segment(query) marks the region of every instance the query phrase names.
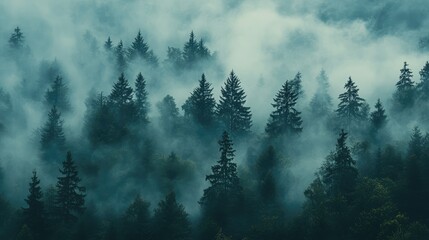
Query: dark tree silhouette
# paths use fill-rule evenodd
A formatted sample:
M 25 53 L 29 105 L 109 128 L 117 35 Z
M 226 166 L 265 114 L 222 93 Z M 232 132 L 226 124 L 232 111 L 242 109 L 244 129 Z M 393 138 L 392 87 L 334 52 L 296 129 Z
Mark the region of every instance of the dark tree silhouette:
M 277 94 L 272 105 L 275 109 L 270 115 L 270 118 L 264 131 L 271 137 L 275 137 L 284 134 L 296 134 L 302 132 L 302 125 L 301 112 L 297 111 L 295 107 L 297 103 L 298 95 L 290 81 L 286 81 L 283 85 L 281 89 Z
M 177 106 L 173 97 L 169 95 L 168 95 L 164 97 L 162 101 L 157 104 L 157 107 L 159 111 L 160 115 L 160 122 L 162 126 L 167 132 L 172 133 L 173 131 L 177 131 L 177 127 L 179 124 L 179 110 Z
M 37 175 L 36 171 L 33 171 L 33 175 L 29 184 L 29 193 L 25 201 L 27 203 L 27 207 L 23 208 L 24 222 L 29 228 L 34 240 L 44 239 L 45 227 L 45 220 L 44 205 L 42 200 L 43 194 L 40 185 L 40 181 Z
M 55 79 L 55 81 L 51 84 L 50 89 L 47 90 L 45 94 L 45 100 L 49 107 L 56 106 L 62 113 L 69 111 L 71 107 L 70 104 L 68 96 L 68 92 L 69 90 L 67 86 L 63 81 L 62 77 L 58 75 Z
M 50 158 L 54 156 L 58 156 L 58 154 L 64 150 L 65 144 L 65 136 L 63 130 L 63 121 L 60 113 L 54 105 L 48 114 L 48 120 L 44 125 L 41 130 L 41 137 L 40 141 L 42 152 L 44 153 L 45 157 Z
M 126 54 L 123 44 L 122 40 L 120 40 L 120 41 L 116 47 L 115 48 L 116 63 L 116 67 L 120 73 L 125 71 L 127 67 Z
M 294 92 L 298 94 L 298 97 L 302 97 L 304 93 L 302 85 L 302 75 L 299 71 L 295 76 L 290 82 L 292 86 Z
M 146 88 L 146 81 L 140 72 L 137 76 L 135 83 L 135 92 L 136 100 L 135 100 L 137 119 L 143 123 L 147 123 L 149 122 L 148 115 L 149 110 L 148 95 Z
M 419 73 L 420 75 L 420 81 L 417 86 L 417 88 L 419 92 L 420 97 L 424 100 L 428 100 L 429 98 L 429 62 L 427 61 L 426 63 Z
M 195 39 L 193 31 L 192 31 L 189 36 L 189 38 L 188 42 L 185 43 L 183 50 L 183 58 L 185 63 L 188 67 L 193 65 L 198 59 L 198 44 L 196 40 Z
M 353 127 L 358 124 L 365 118 L 364 113 L 365 100 L 359 96 L 359 90 L 355 84 L 350 77 L 344 87 L 347 91 L 339 95 L 340 102 L 336 111 L 339 118 L 341 122 L 341 124 L 349 130 Z
M 213 89 L 210 83 L 208 83 L 203 73 L 199 82 L 199 86 L 195 89 L 182 107 L 185 112 L 185 116 L 189 117 L 194 121 L 201 126 L 206 127 L 211 127 L 215 122 L 215 109 L 216 103 L 212 93 Z
M 310 107 L 312 114 L 316 117 L 321 117 L 325 116 L 331 112 L 332 112 L 333 107 L 331 95 L 330 97 L 329 92 L 329 83 L 328 78 L 325 71 L 323 70 L 322 70 L 316 80 L 317 80 L 317 90 L 310 103 Z
M 370 114 L 370 118 L 372 126 L 377 130 L 382 128 L 382 127 L 386 125 L 387 121 L 387 117 L 385 113 L 385 109 L 384 109 L 380 100 L 381 99 L 378 99 L 376 104 L 375 105 L 375 110 Z
M 394 97 L 395 102 L 397 110 L 402 110 L 406 109 L 410 107 L 414 104 L 415 96 L 415 88 L 414 83 L 412 80 L 413 75 L 411 70 L 408 67 L 408 66 L 407 62 L 404 62 L 404 66 L 400 71 L 399 81 L 396 84 L 396 90 L 393 97 Z
M 223 125 L 226 130 L 234 136 L 242 136 L 250 131 L 251 123 L 251 117 L 250 108 L 245 106 L 246 99 L 245 101 L 246 96 L 244 91 L 240 85 L 240 81 L 232 70 L 227 80 L 224 87 L 221 88 L 221 92 L 220 101 L 216 109 L 216 113 L 218 118 Z
M 110 35 L 106 41 L 105 41 L 104 45 L 104 49 L 109 52 L 112 50 L 113 46 L 113 42 L 111 40 Z
M 184 240 L 191 239 L 191 228 L 190 223 L 188 219 L 188 215 L 185 211 L 184 206 L 176 202 L 176 198 L 174 193 L 169 193 L 164 200 L 160 201 L 157 208 L 155 209 L 154 220 L 153 219 L 155 230 L 154 239 L 165 240 Z
M 19 50 L 23 48 L 24 46 L 24 36 L 19 27 L 16 27 L 11 35 L 9 39 L 9 45 L 12 49 Z
M 134 240 L 146 239 L 150 239 L 151 235 L 151 229 L 150 223 L 151 219 L 149 209 L 150 203 L 146 202 L 138 195 L 133 202 L 128 208 L 123 219 L 123 227 L 124 235 L 125 239 Z
M 77 168 L 72 158 L 70 150 L 67 154 L 66 159 L 63 163 L 62 169 L 59 170 L 61 175 L 58 179 L 56 186 L 57 192 L 55 200 L 55 204 L 57 215 L 62 222 L 68 223 L 76 221 L 79 215 L 82 214 L 85 209 L 84 205 L 85 203 L 85 188 L 80 185 L 81 179 L 79 178 Z

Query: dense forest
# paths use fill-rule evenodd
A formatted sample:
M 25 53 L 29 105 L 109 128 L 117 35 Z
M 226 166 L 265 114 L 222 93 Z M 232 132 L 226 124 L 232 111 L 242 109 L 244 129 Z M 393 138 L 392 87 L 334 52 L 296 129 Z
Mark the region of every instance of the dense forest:
M 158 54 L 147 39 L 148 29 L 134 29 L 132 36 L 108 35 L 102 40 L 87 30 L 77 41 L 77 46 L 70 47 L 71 60 L 41 55 L 38 36 L 19 27 L 8 27 L 0 46 L 0 239 L 32 240 L 69 239 L 132 240 L 136 239 L 201 240 L 321 239 L 416 240 L 429 238 L 429 61 L 412 62 L 418 66 L 410 66 L 406 59 L 394 58 L 397 69 L 380 68 L 377 72 L 392 72 L 396 79 L 389 79 L 390 86 L 373 82 L 368 84 L 376 96 L 367 99 L 360 91 L 360 83 L 368 85 L 364 78 L 365 74 L 331 78 L 329 70 L 319 67 L 316 75 L 306 67 L 246 79 L 247 74 L 225 65 L 221 49 L 214 50 L 205 39 L 206 33 L 188 30 L 188 35 L 176 37 L 184 40 L 164 47 L 165 55 Z M 426 52 L 425 38 L 420 38 L 416 52 Z M 334 85 L 340 86 L 340 94 L 333 94 Z M 53 40 L 46 43 L 48 49 L 55 46 Z

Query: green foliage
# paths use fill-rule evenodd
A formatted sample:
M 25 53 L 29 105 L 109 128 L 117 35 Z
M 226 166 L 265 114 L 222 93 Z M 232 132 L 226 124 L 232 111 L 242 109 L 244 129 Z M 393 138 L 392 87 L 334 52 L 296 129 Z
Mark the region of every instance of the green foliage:
M 69 111 L 71 107 L 70 104 L 68 97 L 68 92 L 69 90 L 67 86 L 63 81 L 62 77 L 58 75 L 55 79 L 55 81 L 51 84 L 50 89 L 48 89 L 45 93 L 45 100 L 46 104 L 50 107 L 55 106 L 57 107 L 59 111 L 64 112 L 62 113 Z
M 14 49 L 18 50 L 23 48 L 24 44 L 24 36 L 19 27 L 16 27 L 10 37 L 8 43 L 9 41 L 9 46 L 13 49 Z
M 136 98 L 135 102 L 136 108 L 136 116 L 138 120 L 145 124 L 149 122 L 148 115 L 149 108 L 148 97 L 148 93 L 146 89 L 146 82 L 141 73 L 140 72 L 137 76 L 135 83 L 135 94 Z
M 302 130 L 302 125 L 301 112 L 297 111 L 295 107 L 296 106 L 299 93 L 295 91 L 296 87 L 290 81 L 286 81 L 282 86 L 281 90 L 277 93 L 272 105 L 275 110 L 270 114 L 270 118 L 264 131 L 271 137 L 275 137 L 283 134 L 287 134 L 287 135 L 300 133 Z
M 41 137 L 40 141 L 41 149 L 43 153 L 44 160 L 50 161 L 56 157 L 60 153 L 64 150 L 65 144 L 66 139 L 63 130 L 63 121 L 61 118 L 61 114 L 54 105 L 48 114 L 48 118 L 47 121 L 44 125 L 40 131 Z
M 120 40 L 120 41 L 116 47 L 115 46 L 116 66 L 118 72 L 123 72 L 126 70 L 128 63 L 127 64 L 126 53 L 125 48 L 124 48 L 122 40 Z
M 412 80 L 413 75 L 411 70 L 408 67 L 408 66 L 407 62 L 404 62 L 404 66 L 400 71 L 399 81 L 396 84 L 396 90 L 393 97 L 395 102 L 395 106 L 396 110 L 402 111 L 403 110 L 412 107 L 415 101 L 415 86 L 413 81 Z
M 387 122 L 387 117 L 385 113 L 385 109 L 384 109 L 380 100 L 381 99 L 378 99 L 376 104 L 375 105 L 375 109 L 372 113 L 371 111 L 370 117 L 371 123 L 374 129 L 378 130 L 385 126 Z
M 246 96 L 244 91 L 240 85 L 240 81 L 233 71 L 231 71 L 230 75 L 226 81 L 225 86 L 221 88 L 221 92 L 220 101 L 216 108 L 216 114 L 221 123 L 225 130 L 232 134 L 234 136 L 242 136 L 250 131 L 251 123 L 251 117 L 250 108 L 245 106 L 246 100 L 245 101 Z
M 339 95 L 340 102 L 336 111 L 341 124 L 344 127 L 349 131 L 353 129 L 359 125 L 362 120 L 366 120 L 365 117 L 364 110 L 365 100 L 359 96 L 359 90 L 355 84 L 350 77 L 344 87 L 347 91 Z
M 159 111 L 160 115 L 160 123 L 162 128 L 168 133 L 172 133 L 176 131 L 177 131 L 180 119 L 179 118 L 179 110 L 177 107 L 175 100 L 172 96 L 168 95 L 164 97 L 162 101 L 157 104 L 157 107 Z
M 316 80 L 317 80 L 317 90 L 310 103 L 310 107 L 312 114 L 316 117 L 328 116 L 326 115 L 330 112 L 331 112 L 333 107 L 331 95 L 330 97 L 329 93 L 329 82 L 328 77 L 325 71 L 323 70 L 322 70 Z
M 123 229 L 124 239 L 135 240 L 143 239 L 147 239 L 151 236 L 150 231 L 150 222 L 151 218 L 150 216 L 149 209 L 150 203 L 146 202 L 138 195 L 134 200 L 132 204 L 127 209 L 124 217 L 123 218 Z
M 35 240 L 39 239 L 43 239 L 43 235 L 45 232 L 45 221 L 44 216 L 45 218 L 44 205 L 42 199 L 43 194 L 42 193 L 40 185 L 40 181 L 37 175 L 36 171 L 33 171 L 33 175 L 29 184 L 29 194 L 25 200 L 27 204 L 28 208 L 23 208 L 24 221 L 26 225 L 29 229 L 32 235 Z

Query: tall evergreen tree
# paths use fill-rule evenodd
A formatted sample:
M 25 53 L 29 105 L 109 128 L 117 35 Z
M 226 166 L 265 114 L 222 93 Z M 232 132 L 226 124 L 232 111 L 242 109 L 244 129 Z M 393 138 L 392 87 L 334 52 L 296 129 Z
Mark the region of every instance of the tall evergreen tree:
M 420 97 L 424 100 L 428 100 L 429 98 L 429 62 L 427 61 L 425 65 L 421 70 L 419 73 L 420 75 L 420 81 L 418 85 L 417 84 L 417 88 L 419 92 Z
M 383 127 L 387 122 L 387 117 L 385 113 L 385 109 L 384 109 L 380 100 L 381 99 L 378 99 L 376 104 L 375 105 L 375 110 L 369 115 L 371 115 L 370 118 L 372 126 L 377 130 Z
M 188 219 L 188 215 L 185 211 L 184 206 L 176 202 L 176 198 L 174 193 L 169 193 L 165 199 L 159 202 L 158 206 L 155 210 L 154 219 L 154 224 L 155 228 L 154 239 L 163 240 L 186 240 L 191 239 L 191 228 L 190 223 Z
M 336 150 L 329 155 L 321 169 L 322 180 L 326 184 L 327 188 L 327 192 L 333 196 L 339 195 L 349 197 L 353 191 L 355 186 L 358 172 L 355 166 L 356 162 L 351 156 L 351 152 L 346 143 L 347 138 L 347 134 L 343 129 L 340 133 L 338 140 L 337 138 Z
M 350 128 L 364 119 L 363 108 L 366 101 L 358 95 L 359 90 L 355 84 L 350 77 L 344 87 L 346 90 L 345 92 L 339 95 L 340 102 L 336 111 L 339 118 L 342 123 L 342 125 L 346 127 L 350 130 Z
M 28 206 L 29 207 L 23 208 L 24 222 L 29 228 L 34 240 L 44 239 L 45 222 L 44 215 L 44 205 L 42 199 L 43 196 L 40 185 L 40 181 L 37 175 L 36 171 L 33 171 L 33 175 L 29 184 L 29 194 L 25 200 Z
M 127 79 L 125 77 L 123 72 L 119 77 L 117 82 L 114 83 L 112 90 L 109 96 L 109 103 L 117 112 L 121 116 L 129 119 L 133 119 L 136 115 L 135 110 L 135 104 L 133 100 L 133 90 L 129 84 Z M 144 79 L 141 79 L 140 84 L 142 84 L 141 88 L 144 84 Z M 144 92 L 140 92 L 139 94 L 145 94 Z M 143 95 L 138 96 L 143 97 Z M 139 99 L 142 100 L 144 99 Z
M 295 91 L 298 95 L 298 97 L 302 97 L 302 96 L 304 93 L 302 85 L 302 75 L 299 71 L 295 76 L 290 82 L 292 85 L 294 93 Z
M 278 159 L 277 155 L 273 146 L 269 146 L 259 157 L 257 161 L 257 165 L 256 167 L 258 178 L 259 186 L 259 192 L 260 196 L 264 203 L 272 204 L 276 201 L 278 197 L 276 177 L 276 168 L 280 166 L 278 166 Z
M 122 39 L 115 48 L 116 62 L 116 66 L 119 72 L 124 72 L 127 66 L 126 55 L 126 53 L 123 44 Z
M 216 109 L 216 113 L 218 118 L 221 122 L 227 131 L 233 135 L 238 136 L 248 133 L 250 131 L 251 123 L 251 117 L 250 108 L 245 106 L 246 99 L 245 101 L 246 96 L 244 91 L 240 85 L 240 81 L 232 70 L 227 80 L 224 87 L 221 88 L 221 92 L 220 101 Z
M 214 126 L 213 125 L 215 121 L 215 109 L 216 103 L 212 93 L 213 89 L 210 83 L 208 83 L 203 73 L 198 85 L 200 86 L 195 89 L 182 107 L 185 112 L 185 116 L 189 117 L 201 126 L 206 127 Z
M 400 75 L 399 80 L 396 84 L 396 88 L 397 88 L 394 94 L 394 99 L 398 110 L 402 110 L 410 107 L 414 104 L 415 96 L 415 88 L 414 83 L 412 80 L 413 75 L 411 70 L 408 67 L 408 66 L 407 62 L 404 62 L 404 66 L 400 71 Z
M 147 56 L 149 48 L 148 44 L 145 42 L 141 34 L 141 33 L 140 29 L 132 44 L 128 51 L 128 55 L 131 60 L 132 60 L 138 57 L 145 59 Z
M 151 218 L 150 214 L 149 209 L 150 204 L 144 200 L 138 195 L 133 202 L 126 211 L 123 221 L 123 227 L 124 235 L 125 239 L 134 240 L 146 239 L 150 239 L 151 235 L 151 228 L 150 224 Z
M 158 109 L 160 114 L 160 121 L 164 129 L 168 132 L 176 131 L 179 123 L 179 110 L 176 105 L 175 101 L 173 97 L 169 95 L 166 95 L 163 100 L 157 104 Z
M 333 106 L 331 97 L 329 94 L 329 84 L 328 77 L 325 71 L 323 70 L 322 70 L 316 80 L 317 80 L 317 90 L 310 103 L 310 107 L 311 111 L 315 117 L 320 117 L 325 116 L 332 111 Z
M 168 47 L 167 52 L 167 58 L 166 62 L 172 67 L 179 69 L 183 66 L 184 62 L 182 53 L 181 49 L 173 47 Z
M 52 106 L 56 106 L 59 110 L 63 112 L 63 113 L 69 110 L 70 110 L 70 103 L 68 97 L 68 88 L 66 84 L 63 81 L 62 77 L 58 75 L 55 79 L 55 81 L 51 84 L 50 89 L 47 90 L 45 94 L 45 100 L 47 104 L 51 107 Z
M 46 154 L 50 155 L 51 154 L 54 156 L 63 150 L 65 145 L 65 136 L 63 130 L 63 121 L 60 113 L 54 105 L 48 114 L 48 120 L 44 125 L 41 130 L 41 138 L 40 142 L 42 151 Z
M 68 151 L 67 154 L 66 159 L 63 163 L 62 169 L 60 169 L 61 176 L 59 177 L 56 185 L 57 193 L 55 200 L 56 211 L 58 216 L 61 221 L 68 223 L 77 220 L 78 216 L 84 211 L 85 197 L 85 188 L 80 185 L 81 180 L 78 175 L 77 167 L 72 159 L 71 151 Z
M 203 39 L 199 39 L 201 40 L 198 42 L 197 50 L 198 48 L 198 57 L 200 60 L 204 60 L 209 59 L 211 55 L 209 50 L 205 45 Z
M 110 51 L 111 51 L 113 47 L 113 43 L 110 37 L 110 35 L 106 41 L 105 41 L 104 45 L 104 49 L 109 52 Z
M 9 45 L 12 49 L 19 50 L 23 48 L 24 46 L 24 36 L 19 27 L 16 27 L 11 35 L 9 39 Z
M 198 43 L 195 39 L 193 31 L 190 34 L 188 42 L 185 43 L 183 50 L 183 58 L 185 63 L 188 67 L 193 66 L 198 59 Z
M 296 110 L 295 105 L 297 104 L 298 94 L 294 89 L 293 85 L 290 81 L 286 81 L 283 85 L 281 89 L 277 94 L 272 105 L 275 109 L 270 115 L 270 118 L 265 129 L 265 131 L 270 137 L 274 137 L 283 134 L 294 134 L 302 132 L 302 125 L 301 112 Z
M 135 83 L 135 91 L 136 101 L 135 99 L 136 109 L 137 119 L 144 123 L 148 123 L 149 122 L 148 115 L 149 107 L 148 98 L 148 94 L 146 88 L 146 81 L 140 72 L 137 76 Z

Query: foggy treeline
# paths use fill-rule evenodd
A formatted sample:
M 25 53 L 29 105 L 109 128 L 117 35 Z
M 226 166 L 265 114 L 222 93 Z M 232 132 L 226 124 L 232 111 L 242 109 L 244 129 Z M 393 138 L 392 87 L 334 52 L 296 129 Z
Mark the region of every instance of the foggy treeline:
M 341 20 L 343 25 L 350 21 L 361 35 L 370 34 L 366 39 L 351 37 L 353 44 L 332 47 L 332 55 L 312 58 L 299 55 L 317 50 L 314 37 L 300 31 L 292 32 L 287 46 L 269 43 L 262 51 L 255 48 L 259 41 L 243 38 L 238 42 L 254 52 L 239 51 L 241 59 L 233 51 L 241 46 L 216 45 L 216 38 L 197 27 L 198 31 L 188 30 L 163 47 L 152 35 L 158 31 L 135 28 L 130 36 L 118 31 L 100 34 L 100 29 L 86 30 L 79 36 L 62 33 L 50 40 L 44 35 L 20 26 L 2 26 L 0 44 L 0 239 L 216 239 L 411 239 L 429 239 L 429 63 L 427 37 L 410 37 L 421 26 L 407 18 L 408 40 L 393 30 L 394 15 L 386 14 L 386 22 L 367 17 L 383 13 L 383 9 L 363 10 L 355 6 L 356 14 L 347 19 L 326 4 L 318 14 L 322 22 L 310 19 L 315 25 L 323 26 L 323 34 L 341 37 L 341 42 L 349 40 L 350 32 L 341 26 L 330 29 L 323 24 Z M 359 53 L 341 49 L 369 43 L 369 47 Z M 329 59 L 342 53 L 359 60 Z M 367 34 L 355 20 L 369 21 Z M 375 56 L 374 49 L 398 53 Z M 233 0 L 227 7 L 233 9 L 241 4 Z M 410 38 L 415 40 L 415 47 L 409 47 Z M 292 49 L 283 56 L 283 47 Z M 279 3 L 279 11 L 289 12 Z M 367 62 L 360 54 L 369 54 Z M 249 16 L 263 16 L 253 11 Z M 270 52 L 269 57 L 258 51 Z M 264 24 L 254 27 L 261 30 Z

